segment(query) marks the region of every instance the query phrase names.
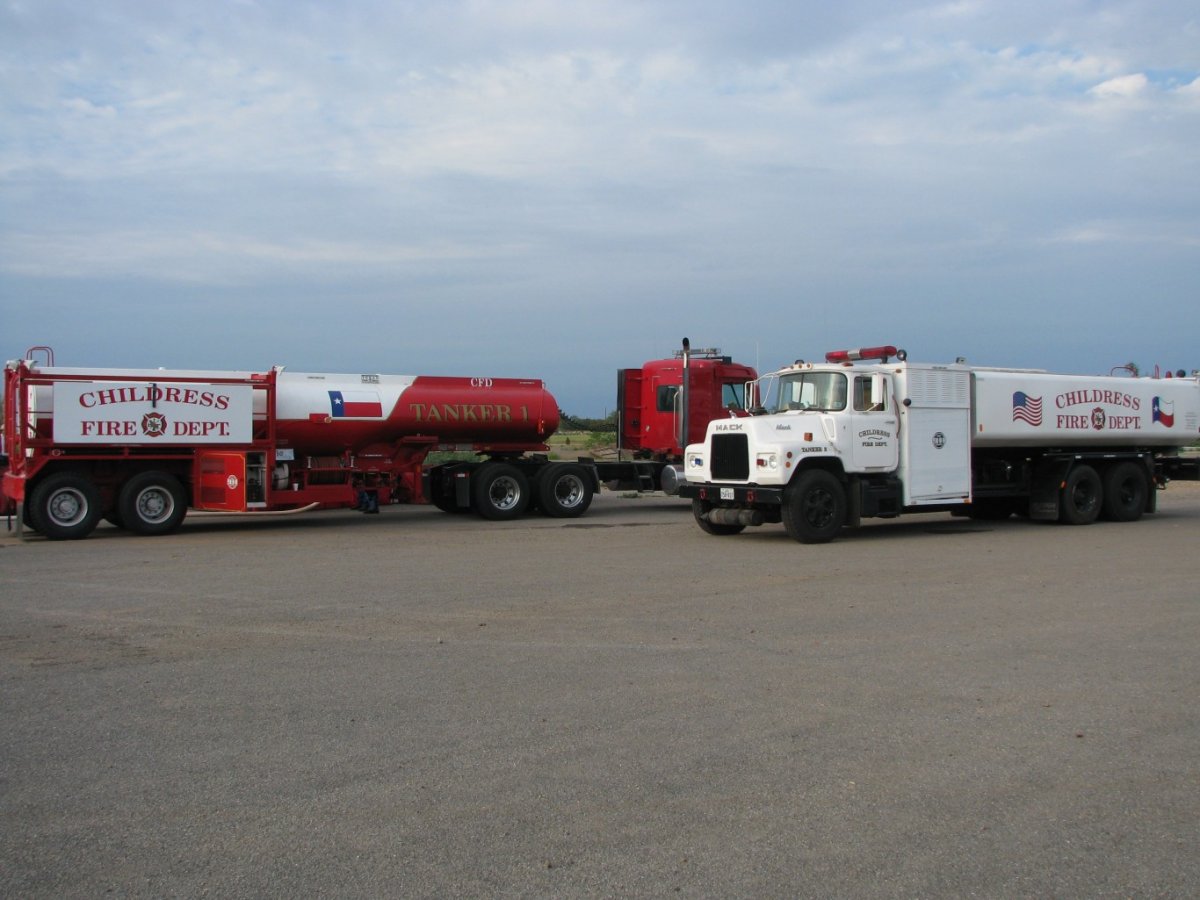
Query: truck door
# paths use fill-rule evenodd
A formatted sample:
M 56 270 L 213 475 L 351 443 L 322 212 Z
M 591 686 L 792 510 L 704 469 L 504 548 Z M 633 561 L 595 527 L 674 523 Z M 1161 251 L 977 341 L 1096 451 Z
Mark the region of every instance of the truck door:
M 642 444 L 641 430 L 644 411 L 642 369 L 623 369 L 618 372 L 618 405 L 620 425 L 620 448 L 636 450 L 641 448 Z
M 893 407 L 893 395 L 890 377 L 880 373 L 854 375 L 852 391 L 851 432 L 852 447 L 851 456 L 856 471 L 872 470 L 881 471 L 894 470 L 898 461 L 898 413 Z
M 245 511 L 247 500 L 246 455 L 242 453 L 222 451 L 204 451 L 199 454 L 197 462 L 199 489 L 196 493 L 195 505 L 197 509 L 232 511 Z
M 654 452 L 667 452 L 679 443 L 682 424 L 681 388 L 679 376 L 669 372 L 655 373 L 650 380 L 650 389 L 643 421 L 643 447 Z

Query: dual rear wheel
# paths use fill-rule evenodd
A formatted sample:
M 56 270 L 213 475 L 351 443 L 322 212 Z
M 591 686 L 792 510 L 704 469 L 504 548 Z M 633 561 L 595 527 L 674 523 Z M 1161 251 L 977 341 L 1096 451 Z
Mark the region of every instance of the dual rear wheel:
M 471 503 L 482 517 L 496 521 L 504 521 L 517 518 L 523 514 L 535 503 L 545 515 L 557 518 L 572 518 L 580 516 L 589 508 L 594 492 L 590 477 L 584 467 L 570 463 L 554 463 L 539 471 L 532 482 L 518 466 L 494 460 L 481 466 L 471 474 Z
M 1103 475 L 1090 465 L 1083 464 L 1074 466 L 1067 475 L 1061 491 L 1059 519 L 1066 524 L 1079 525 L 1089 524 L 1102 517 L 1111 521 L 1130 522 L 1140 519 L 1146 508 L 1150 487 L 1148 475 L 1145 467 L 1133 462 L 1120 462 L 1103 469 Z
M 103 514 L 100 490 L 84 472 L 65 471 L 52 474 L 41 480 L 30 492 L 26 509 L 28 525 L 51 540 L 69 540 L 86 538 L 94 529 Z M 177 529 L 186 514 L 187 500 L 183 486 L 175 476 L 162 471 L 148 471 L 131 476 L 119 489 L 115 508 L 107 513 L 109 520 L 137 534 L 156 535 L 169 533 Z

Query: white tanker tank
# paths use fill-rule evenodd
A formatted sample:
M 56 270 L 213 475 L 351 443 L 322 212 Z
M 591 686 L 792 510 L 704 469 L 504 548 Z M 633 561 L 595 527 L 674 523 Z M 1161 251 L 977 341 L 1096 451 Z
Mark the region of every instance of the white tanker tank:
M 1141 378 L 1052 374 L 1042 371 L 971 367 L 972 389 L 972 444 L 976 447 L 1120 447 L 1175 448 L 1195 443 L 1200 429 L 1200 388 L 1195 378 Z

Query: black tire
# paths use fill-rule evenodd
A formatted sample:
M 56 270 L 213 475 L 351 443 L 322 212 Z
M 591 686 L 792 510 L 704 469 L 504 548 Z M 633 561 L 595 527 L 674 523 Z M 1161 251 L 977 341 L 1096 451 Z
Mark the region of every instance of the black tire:
M 1061 492 L 1060 505 L 1060 521 L 1066 524 L 1077 525 L 1089 525 L 1098 518 L 1103 505 L 1103 487 L 1099 476 L 1095 469 L 1087 465 L 1076 465 L 1068 474 Z
M 117 504 L 117 515 L 124 528 L 137 534 L 151 536 L 171 533 L 179 527 L 186 514 L 186 495 L 178 479 L 171 474 L 159 471 L 149 471 L 132 476 L 120 489 Z
M 785 493 L 782 508 L 782 519 L 786 531 L 793 539 L 806 544 L 826 543 L 834 538 L 845 524 L 847 513 L 847 501 L 844 487 L 835 475 L 825 470 L 813 469 L 800 474 Z
M 483 517 L 495 521 L 505 521 L 518 518 L 524 513 L 530 502 L 530 488 L 528 480 L 519 469 L 506 463 L 492 462 L 482 465 L 472 476 L 471 490 L 474 509 Z
M 1119 522 L 1131 522 L 1140 519 L 1145 511 L 1150 487 L 1145 467 L 1133 462 L 1122 462 L 1114 465 L 1107 470 L 1104 477 L 1103 503 L 1102 514 L 1107 519 Z
M 101 516 L 99 491 L 91 481 L 78 473 L 64 472 L 51 475 L 38 483 L 31 492 L 28 503 L 29 525 L 50 540 L 69 540 L 85 538 L 94 530 Z
M 575 518 L 583 515 L 590 506 L 593 498 L 593 488 L 587 472 L 583 467 L 576 464 L 552 464 L 540 473 L 537 482 L 537 505 L 546 516 L 558 518 Z
M 726 536 L 740 534 L 746 526 L 735 524 L 721 524 L 708 521 L 704 516 L 712 508 L 712 504 L 695 498 L 692 502 L 692 511 L 697 524 L 701 530 L 708 534 L 718 536 Z

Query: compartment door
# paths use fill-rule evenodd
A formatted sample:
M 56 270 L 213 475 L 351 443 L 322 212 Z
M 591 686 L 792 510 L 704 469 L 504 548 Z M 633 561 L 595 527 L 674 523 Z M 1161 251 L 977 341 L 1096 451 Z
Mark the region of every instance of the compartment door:
M 198 510 L 246 511 L 246 454 L 233 452 L 200 452 L 198 460 L 198 489 L 195 505 Z
M 914 408 L 906 418 L 907 428 L 904 435 L 905 461 L 902 471 L 906 505 L 945 503 L 969 499 L 971 495 L 971 468 L 969 411 L 953 409 L 920 409 Z

